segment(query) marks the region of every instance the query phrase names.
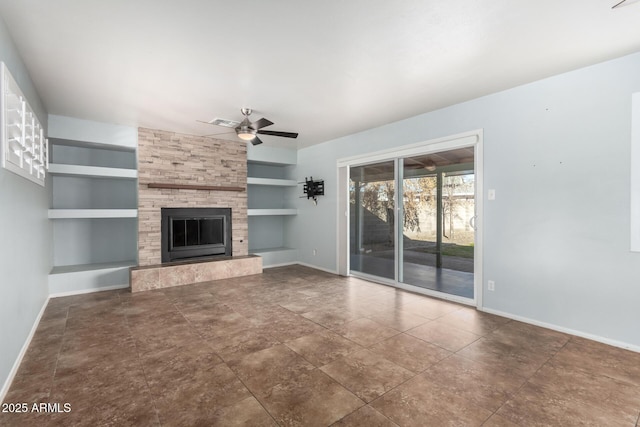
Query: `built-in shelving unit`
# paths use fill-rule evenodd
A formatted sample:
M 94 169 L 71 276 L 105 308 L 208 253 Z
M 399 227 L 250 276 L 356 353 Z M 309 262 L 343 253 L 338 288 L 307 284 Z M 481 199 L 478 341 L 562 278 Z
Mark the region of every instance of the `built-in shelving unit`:
M 125 287 L 129 285 L 129 267 L 137 266 L 137 129 L 57 116 L 49 116 L 50 171 L 52 177 L 51 206 L 47 216 L 53 221 L 54 261 L 49 277 L 50 294 L 57 295 Z
M 137 170 L 133 169 L 115 168 L 92 166 L 65 164 L 61 164 L 51 163 L 49 166 L 49 173 L 54 176 L 75 177 L 95 178 L 122 179 L 137 179 Z
M 263 267 L 271 267 L 280 265 L 291 264 L 297 259 L 297 249 L 286 247 L 278 247 L 276 248 L 266 248 L 256 249 L 251 251 L 252 254 L 261 256 L 263 259 Z
M 56 266 L 51 269 L 50 274 L 53 275 L 60 274 L 77 273 L 94 271 L 99 270 L 106 270 L 119 269 L 131 267 L 138 265 L 135 260 L 129 260 L 118 262 L 104 263 L 84 264 L 76 265 Z
M 75 219 L 108 218 L 137 218 L 137 209 L 50 209 L 48 213 L 48 219 Z
M 278 216 L 297 215 L 297 209 L 248 209 L 248 216 Z
M 296 187 L 297 183 L 295 180 L 283 179 L 266 178 L 252 177 L 248 177 L 246 182 L 250 185 L 278 186 L 289 187 Z
M 297 181 L 292 178 L 294 168 L 296 164 L 296 151 L 267 147 L 250 147 L 248 154 L 248 176 L 247 180 L 249 235 L 249 253 L 263 257 L 263 266 L 267 267 L 279 265 L 291 264 L 297 260 L 297 252 L 293 243 L 293 238 L 290 234 L 291 222 L 297 214 L 294 201 L 297 197 L 296 192 L 298 185 Z

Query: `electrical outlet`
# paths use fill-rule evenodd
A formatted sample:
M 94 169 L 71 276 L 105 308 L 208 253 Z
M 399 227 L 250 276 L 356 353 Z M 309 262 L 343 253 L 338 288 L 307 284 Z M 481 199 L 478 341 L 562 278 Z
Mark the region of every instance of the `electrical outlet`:
M 317 254 L 317 249 L 313 249 L 312 252 L 315 257 Z
M 489 189 L 488 192 L 488 200 L 495 200 L 496 196 L 496 194 L 495 189 Z
M 490 291 L 495 291 L 495 282 L 493 280 L 489 280 L 487 284 L 487 289 Z

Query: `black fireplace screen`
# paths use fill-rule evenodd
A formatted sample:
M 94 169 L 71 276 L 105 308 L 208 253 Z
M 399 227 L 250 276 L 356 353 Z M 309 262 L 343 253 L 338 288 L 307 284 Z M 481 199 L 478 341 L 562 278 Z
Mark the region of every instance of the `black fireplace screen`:
M 231 255 L 231 208 L 162 208 L 162 262 L 220 255 Z
M 215 218 L 214 216 L 209 218 L 172 218 L 171 224 L 172 244 L 172 248 L 213 244 L 224 245 L 224 217 Z

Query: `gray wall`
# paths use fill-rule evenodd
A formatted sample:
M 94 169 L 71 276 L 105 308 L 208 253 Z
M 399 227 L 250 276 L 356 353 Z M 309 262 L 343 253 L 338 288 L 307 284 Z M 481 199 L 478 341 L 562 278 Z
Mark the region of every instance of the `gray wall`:
M 46 189 L 0 167 L 0 218 L 2 242 L 0 246 L 0 401 L 13 367 L 48 296 L 47 277 L 51 262 L 51 230 L 47 218 L 48 194 Z M 47 116 L 26 69 L 6 29 L 4 22 L 0 18 L 0 59 L 4 62 L 22 90 L 45 129 L 47 128 Z
M 489 278 L 497 283 L 495 292 L 484 292 L 484 308 L 574 331 L 584 335 L 640 348 L 640 309 L 640 254 L 629 252 L 631 94 L 640 91 L 640 53 L 571 72 L 301 150 L 298 154 L 298 176 L 311 175 L 325 180 L 326 196 L 320 198 L 317 206 L 299 201 L 299 214 L 294 221 L 298 237 L 299 261 L 336 271 L 337 174 L 336 159 L 479 129 L 484 129 L 484 189 L 496 189 L 497 200 L 484 202 L 484 286 Z

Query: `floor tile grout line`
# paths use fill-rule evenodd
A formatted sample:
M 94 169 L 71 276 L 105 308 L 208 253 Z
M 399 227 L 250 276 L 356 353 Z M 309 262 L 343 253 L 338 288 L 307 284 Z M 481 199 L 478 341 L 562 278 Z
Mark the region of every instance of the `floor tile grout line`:
M 366 404 L 369 405 L 382 398 L 389 393 L 400 387 L 404 384 L 414 379 L 419 376 L 423 375 L 429 370 L 433 368 L 442 362 L 456 355 L 456 352 L 451 352 L 450 350 L 444 349 L 450 353 L 443 358 L 435 362 L 425 369 L 418 373 L 416 373 L 410 378 L 404 381 L 376 398 L 370 402 Z M 494 411 L 483 423 L 483 424 L 487 422 L 495 413 Z M 486 409 L 486 408 L 473 404 L 482 409 Z
M 65 311 L 66 312 L 65 317 L 65 325 L 63 329 L 62 335 L 56 357 L 56 360 L 51 379 L 51 386 L 48 394 L 48 398 L 50 399 L 54 390 L 56 376 L 60 357 L 62 353 L 63 343 L 64 345 L 64 339 L 67 332 L 67 327 L 69 319 L 69 311 L 71 306 L 68 306 Z
M 277 422 L 277 421 L 273 415 L 269 412 L 260 399 L 256 395 L 245 383 L 237 374 L 236 372 L 227 365 L 227 366 L 233 373 L 236 378 L 259 404 L 269 416 L 274 421 L 276 425 L 281 426 L 281 424 Z M 226 365 L 228 363 L 224 362 L 222 362 Z M 280 385 L 278 384 L 273 387 Z
M 408 330 L 402 333 L 407 333 L 407 335 L 420 340 L 424 342 L 440 348 L 452 354 L 456 354 L 463 349 L 477 342 L 481 339 L 485 338 L 484 336 L 480 336 L 475 340 L 465 345 L 459 349 L 455 351 L 453 351 L 442 346 L 436 343 L 428 341 L 422 338 L 415 336 L 406 332 L 410 331 Z M 416 328 L 411 328 L 414 329 Z M 463 357 L 465 356 L 460 356 Z
M 528 384 L 531 379 L 551 361 L 570 341 L 570 336 L 569 339 L 559 348 L 544 361 L 530 376 L 526 377 L 526 379 L 515 391 L 507 393 L 509 396 L 494 412 L 487 420 L 491 418 L 494 415 L 511 400 Z
M 439 360 L 427 368 L 420 372 L 414 375 L 414 376 L 403 382 L 404 383 L 408 381 L 416 376 L 421 374 L 435 365 L 455 354 L 457 352 L 452 352 L 452 351 L 436 344 L 406 333 L 410 330 L 416 328 L 411 328 L 405 331 L 400 331 L 394 328 L 384 325 L 383 326 L 396 330 L 398 333 L 392 336 L 387 337 L 379 341 L 374 343 L 367 346 L 363 345 L 352 340 L 347 337 L 340 334 L 326 326 L 318 323 L 311 319 L 305 318 L 321 326 L 330 332 L 340 336 L 345 339 L 353 343 L 362 347 L 367 350 L 372 351 L 372 347 L 386 340 L 396 337 L 400 335 L 406 334 L 406 335 L 417 339 L 428 344 L 435 346 L 444 350 L 450 353 L 444 358 Z M 401 366 L 379 354 L 376 352 L 373 353 L 377 355 L 390 362 L 397 366 Z M 353 321 L 365 318 L 368 319 L 366 315 L 353 320 L 342 323 L 344 324 L 349 323 Z M 436 319 L 427 319 L 427 322 L 423 323 L 425 324 L 433 322 Z M 347 356 L 342 356 L 329 363 L 332 363 L 338 360 L 345 358 Z M 396 388 L 395 387 L 382 394 L 383 395 Z M 478 339 L 483 338 L 480 335 Z M 414 372 L 413 371 L 406 369 L 410 372 Z M 375 322 L 372 318 L 368 320 L 371 320 Z M 360 349 L 356 351 L 361 351 Z M 305 317 L 300 314 L 302 317 Z M 471 345 L 472 343 L 467 344 Z M 472 342 L 476 342 L 476 340 Z M 294 352 L 296 351 L 292 349 Z M 326 365 L 321 366 L 327 366 Z M 455 328 L 458 329 L 460 328 Z
M 393 387 L 371 401 L 366 404 L 370 405 L 374 402 L 380 399 L 387 394 L 398 388 L 404 384 L 414 379 L 419 376 L 424 374 L 425 372 L 441 362 L 451 357 L 454 353 L 450 352 L 446 357 L 435 362 L 420 372 L 416 373 L 407 369 L 408 371 L 413 373 L 414 375 L 410 378 Z M 386 357 L 385 360 L 389 360 Z
M 571 342 L 575 345 L 579 347 L 583 347 L 583 345 L 579 341 L 575 341 L 576 338 L 583 339 L 583 338 L 576 336 L 570 335 L 570 338 L 566 344 L 559 351 Z M 609 375 L 605 373 L 602 373 L 598 375 L 604 377 L 611 379 L 612 380 L 618 380 L 618 379 Z M 624 382 L 635 386 L 637 385 L 633 382 L 629 383 L 624 380 L 622 381 Z M 585 372 L 581 367 L 577 367 L 581 372 Z
M 128 335 L 132 338 L 133 344 L 135 348 L 136 354 L 136 360 L 142 372 L 145 382 L 146 387 L 152 399 L 152 403 L 160 426 L 164 425 L 163 424 L 161 414 L 157 404 L 157 399 L 152 390 L 149 384 L 147 373 L 142 362 L 141 354 L 129 323 L 129 319 L 127 315 L 123 314 L 124 318 L 124 322 L 127 329 Z
M 570 339 L 568 339 L 562 346 L 547 358 L 538 369 L 528 377 L 523 377 L 525 380 L 515 391 L 506 393 L 510 396 L 483 422 L 483 425 L 492 417 L 497 414 L 497 412 L 528 384 L 530 379 L 546 365 L 560 350 L 566 346 Z M 480 338 L 470 343 L 453 353 L 443 360 L 448 358 L 455 354 L 471 362 L 483 364 L 482 363 L 470 358 L 464 357 L 466 356 L 457 353 L 460 351 L 478 341 L 485 338 L 490 334 L 513 322 L 510 320 L 484 335 L 480 336 Z
M 343 418 L 360 409 L 364 406 L 367 406 L 369 403 L 357 396 L 357 394 L 346 386 L 327 374 L 308 360 L 287 345 L 286 341 L 282 341 L 276 340 L 281 343 L 278 345 L 283 345 L 295 353 L 313 367 L 312 371 L 316 370 L 320 372 L 326 376 L 334 382 L 342 387 L 351 393 L 363 402 L 363 405 L 350 413 L 345 415 Z M 236 377 L 251 394 L 260 404 L 274 421 L 279 425 L 273 416 L 262 403 L 261 401 L 242 380 L 234 371 L 234 374 Z M 332 330 L 324 325 L 318 323 L 310 319 L 304 318 L 321 327 L 325 330 L 333 333 L 359 346 L 363 347 L 363 349 L 369 350 L 369 347 L 362 345 L 343 336 Z M 279 304 L 276 303 L 275 306 L 280 307 L 288 312 L 293 314 L 305 318 L 301 314 L 293 312 L 285 307 L 283 307 Z M 397 334 L 393 335 L 396 336 L 403 333 L 399 330 Z M 277 383 L 272 388 L 277 386 L 282 383 Z M 246 317 L 240 313 L 237 313 L 244 317 Z M 360 317 L 357 319 L 365 318 L 367 317 Z M 410 378 L 410 379 L 415 377 L 415 375 Z M 227 362 L 223 360 L 226 365 Z M 375 343 L 371 345 L 378 344 Z M 234 312 L 238 312 L 234 310 Z M 349 322 L 344 322 L 347 323 Z M 390 338 L 392 337 L 387 337 Z M 357 350 L 360 351 L 362 350 Z M 337 422 L 340 420 L 336 421 Z
M 315 370 L 317 370 L 321 373 L 346 390 L 364 403 L 360 408 L 370 403 L 365 400 L 359 396 L 358 395 L 355 391 L 348 387 L 347 385 L 343 384 L 335 378 L 330 375 L 319 368 L 315 368 Z
M 394 425 L 397 426 L 399 425 L 396 423 L 384 414 L 381 412 L 377 410 L 370 405 L 371 402 L 367 403 L 366 404 L 366 401 L 364 405 L 345 415 L 343 417 L 336 421 L 332 423 L 329 427 L 335 426 L 335 425 L 351 415 L 361 410 L 365 407 L 368 407 L 376 412 L 382 416 Z
M 237 374 L 234 370 L 228 366 L 229 361 L 224 359 L 221 355 L 214 351 L 213 351 L 222 361 L 233 374 L 236 379 L 241 383 L 250 394 L 254 398 L 277 425 L 280 426 L 280 425 L 271 413 L 267 409 L 262 402 L 258 397 L 246 384 Z M 199 333 L 199 330 L 189 319 L 177 306 L 175 303 L 172 303 L 176 309 L 183 317 L 201 338 L 206 341 L 207 338 L 203 336 Z M 229 307 L 233 312 L 239 315 L 248 320 L 244 315 L 231 307 Z M 279 343 L 278 345 L 287 345 L 284 343 L 277 340 Z M 220 303 L 226 305 L 226 303 L 222 302 Z M 227 405 L 224 407 L 232 406 L 232 405 Z M 216 296 L 210 293 L 213 297 Z
M 214 351 L 211 351 L 219 357 L 224 365 L 232 372 L 234 376 L 260 405 L 274 422 L 276 425 L 280 426 L 280 425 L 271 413 L 267 409 L 262 402 L 237 374 L 229 365 L 229 361 L 224 359 L 221 355 Z M 187 321 L 192 329 L 206 342 L 207 338 L 201 335 L 198 328 L 194 325 L 182 311 L 178 308 L 176 304 L 172 302 L 171 304 L 175 307 L 176 311 Z M 228 307 L 234 312 L 246 319 L 246 316 L 238 312 L 232 307 Z M 286 345 L 286 344 L 277 340 L 280 344 L 279 345 Z M 223 407 L 228 407 L 234 405 L 232 404 Z M 215 299 L 215 296 L 209 292 L 206 292 L 212 295 Z M 228 305 L 224 302 L 220 303 L 224 305 Z

